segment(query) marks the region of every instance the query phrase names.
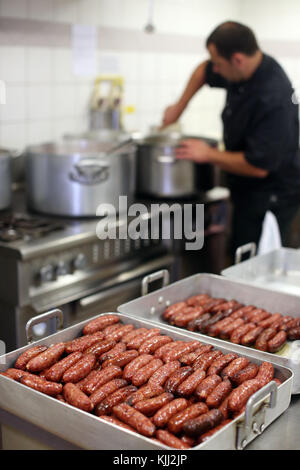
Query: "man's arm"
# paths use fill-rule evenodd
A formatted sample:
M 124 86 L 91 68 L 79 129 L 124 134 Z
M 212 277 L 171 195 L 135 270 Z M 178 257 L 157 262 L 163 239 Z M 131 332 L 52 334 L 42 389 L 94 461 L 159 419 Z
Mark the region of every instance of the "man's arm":
M 194 161 L 197 163 L 211 163 L 228 172 L 244 176 L 251 177 L 264 178 L 269 175 L 267 170 L 254 166 L 247 161 L 243 152 L 221 151 L 215 148 L 210 147 L 206 142 L 196 139 L 186 139 L 180 143 L 180 145 L 176 150 L 176 157 L 179 159 L 186 159 Z
M 162 128 L 172 124 L 177 121 L 185 109 L 189 102 L 198 90 L 205 84 L 206 70 L 208 60 L 201 63 L 194 71 L 189 79 L 185 88 L 181 96 L 177 102 L 166 109 L 163 116 L 162 124 Z

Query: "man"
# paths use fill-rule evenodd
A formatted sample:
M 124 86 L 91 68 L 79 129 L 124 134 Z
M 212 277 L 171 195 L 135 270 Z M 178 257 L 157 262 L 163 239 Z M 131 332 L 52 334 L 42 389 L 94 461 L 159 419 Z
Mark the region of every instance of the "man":
M 211 58 L 199 65 L 191 76 L 179 101 L 165 110 L 162 127 L 169 125 L 178 119 L 195 93 L 205 84 L 214 87 L 221 87 L 227 90 L 226 104 L 222 114 L 225 151 L 211 148 L 203 141 L 190 139 L 183 141 L 176 154 L 178 159 L 188 159 L 200 163 L 212 163 L 228 173 L 228 180 L 233 206 L 232 231 L 232 255 L 237 247 L 252 241 L 258 244 L 262 231 L 262 223 L 267 210 L 271 210 L 276 216 L 279 226 L 283 245 L 288 247 L 288 239 L 291 223 L 299 207 L 300 199 L 300 157 L 298 153 L 299 131 L 298 106 L 292 102 L 293 88 L 284 71 L 275 60 L 261 51 L 252 30 L 239 23 L 229 21 L 222 24 L 215 29 L 207 39 L 206 45 Z

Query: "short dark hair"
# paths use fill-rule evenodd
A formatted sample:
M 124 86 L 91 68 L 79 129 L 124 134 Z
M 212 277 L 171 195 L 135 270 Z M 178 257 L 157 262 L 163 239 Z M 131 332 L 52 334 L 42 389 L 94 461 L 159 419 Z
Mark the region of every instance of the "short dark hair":
M 252 30 L 248 27 L 237 22 L 228 21 L 218 26 L 210 35 L 207 39 L 206 43 L 206 47 L 213 43 L 216 47 L 219 55 L 229 60 L 235 52 L 241 52 L 249 56 L 253 56 L 259 49 L 259 47 L 255 36 Z

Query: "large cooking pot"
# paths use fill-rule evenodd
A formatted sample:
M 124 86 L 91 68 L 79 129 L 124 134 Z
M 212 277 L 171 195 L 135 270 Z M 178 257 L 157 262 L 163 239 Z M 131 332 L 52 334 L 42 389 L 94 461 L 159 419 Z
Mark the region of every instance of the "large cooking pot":
M 0 149 L 0 210 L 5 210 L 9 208 L 11 204 L 12 200 L 12 161 L 11 156 L 9 151 L 4 149 Z
M 142 195 L 160 198 L 181 198 L 194 197 L 197 193 L 211 189 L 214 185 L 214 167 L 209 164 L 197 164 L 191 161 L 185 160 L 178 160 L 175 156 L 175 148 L 179 145 L 181 140 L 188 138 L 196 138 L 200 139 L 200 137 L 187 136 L 176 132 L 168 134 L 160 133 L 144 137 L 136 136 L 137 154 L 136 188 L 137 194 Z M 217 141 L 201 137 L 201 139 L 213 146 L 217 146 Z
M 135 148 L 131 141 L 123 143 L 117 148 L 115 143 L 81 139 L 42 144 L 28 147 L 26 154 L 27 191 L 27 201 L 30 209 L 47 214 L 75 217 L 95 217 L 98 206 L 102 203 L 114 205 L 115 211 L 119 212 L 119 195 L 127 196 L 128 205 L 133 202 L 135 187 Z

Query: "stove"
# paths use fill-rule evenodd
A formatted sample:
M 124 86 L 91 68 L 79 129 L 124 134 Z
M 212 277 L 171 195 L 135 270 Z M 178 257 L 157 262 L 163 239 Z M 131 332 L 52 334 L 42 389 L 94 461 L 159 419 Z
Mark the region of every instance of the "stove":
M 32 216 L 21 214 L 11 214 L 7 215 L 0 215 L 0 242 L 9 242 L 18 240 L 22 240 L 26 241 L 40 238 L 53 232 L 64 228 L 64 224 L 60 223 L 55 223 L 39 217 Z

